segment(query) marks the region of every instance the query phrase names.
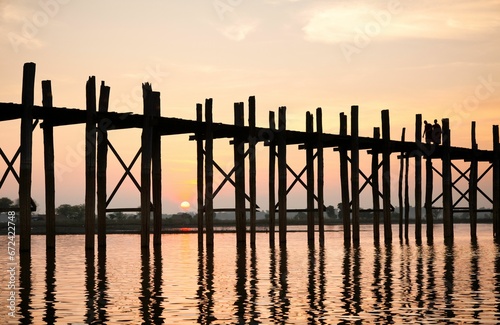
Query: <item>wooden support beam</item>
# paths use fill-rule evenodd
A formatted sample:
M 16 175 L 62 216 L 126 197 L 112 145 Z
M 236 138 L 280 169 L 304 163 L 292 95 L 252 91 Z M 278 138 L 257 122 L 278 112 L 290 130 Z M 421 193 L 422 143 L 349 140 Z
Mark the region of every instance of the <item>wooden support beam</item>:
M 279 205 L 278 209 L 279 217 L 279 241 L 281 245 L 286 245 L 287 217 L 287 197 L 286 192 L 287 188 L 286 155 L 287 151 L 286 140 L 286 107 L 279 107 L 279 114 L 277 138 L 278 145 L 278 197 Z
M 307 220 L 307 237 L 309 243 L 314 243 L 314 228 L 315 226 L 314 217 L 314 155 L 311 138 L 306 143 L 306 176 L 307 184 L 306 188 Z M 306 112 L 306 133 L 311 137 L 313 133 L 313 116 L 310 112 Z
M 453 211 L 452 188 L 451 161 L 450 153 L 451 139 L 451 132 L 449 126 L 449 119 L 446 118 L 442 120 L 442 135 L 443 139 L 442 152 L 443 152 L 442 157 L 443 203 L 443 222 L 444 240 L 453 240 Z
M 142 131 L 141 142 L 142 153 L 141 158 L 141 248 L 149 248 L 150 238 L 151 199 L 151 171 L 152 149 L 152 124 L 153 98 L 151 85 L 148 83 L 144 83 L 142 87 L 143 89 L 144 111 L 144 122 Z
M 255 248 L 256 240 L 256 216 L 257 212 L 256 195 L 256 184 L 257 180 L 256 167 L 256 145 L 257 141 L 256 124 L 256 108 L 255 97 L 251 96 L 249 99 L 249 166 L 249 185 L 250 207 L 250 238 L 251 246 Z
M 477 201 L 478 173 L 477 150 L 478 148 L 476 138 L 476 122 L 472 120 L 471 127 L 471 139 L 472 157 L 470 162 L 469 181 L 469 205 L 470 227 L 470 233 L 471 239 L 474 243 L 477 239 Z
M 205 132 L 205 211 L 206 243 L 207 247 L 213 247 L 214 242 L 213 223 L 214 214 L 213 207 L 213 131 L 212 101 L 212 100 L 211 98 L 205 100 L 205 123 L 206 127 Z
M 275 197 L 276 161 L 276 146 L 274 141 L 276 136 L 275 114 L 272 110 L 269 113 L 269 127 L 273 138 L 270 139 L 269 146 L 269 206 L 269 239 L 270 247 L 274 247 L 275 237 L 275 220 L 276 210 L 275 206 L 276 202 Z
M 409 197 L 409 155 L 405 154 L 404 160 L 405 164 L 405 169 L 404 190 L 404 212 L 405 226 L 404 225 L 405 232 L 404 230 L 405 241 L 408 242 L 409 238 L 409 214 L 410 210 Z
M 420 151 L 416 151 L 414 155 L 415 163 L 414 170 L 415 168 L 415 234 L 415 239 L 417 244 L 421 244 L 422 230 L 422 154 Z M 422 117 L 421 113 L 416 115 L 415 130 L 415 141 L 417 149 L 422 147 Z
M 400 163 L 398 187 L 398 191 L 399 211 L 399 228 L 398 226 L 399 232 L 399 238 L 401 242 L 403 239 L 403 217 L 404 213 L 403 196 L 403 186 L 404 164 L 404 155 L 402 155 L 398 158 L 400 159 Z M 406 128 L 402 128 L 401 142 L 405 142 L 405 134 Z
M 500 151 L 499 130 L 499 126 L 494 124 L 493 129 L 493 167 L 493 214 L 494 236 L 495 240 L 498 244 L 500 241 Z
M 106 231 L 107 185 L 106 187 L 107 179 L 107 164 L 108 142 L 108 128 L 111 124 L 110 119 L 103 119 L 98 122 L 97 156 L 97 213 L 98 235 L 98 246 L 102 247 L 106 245 Z M 104 113 L 108 112 L 110 88 L 102 81 L 100 89 L 100 93 L 98 109 L 100 113 Z
M 348 161 L 347 150 L 342 147 L 339 148 L 340 164 L 340 170 L 341 192 L 341 209 L 343 222 L 344 244 L 346 245 L 350 244 L 351 237 L 350 230 L 350 213 L 349 196 L 348 173 Z M 340 113 L 340 135 L 345 136 L 347 135 L 347 117 L 344 113 Z
M 153 244 L 157 246 L 161 245 L 162 219 L 162 179 L 161 156 L 161 133 L 159 127 L 159 120 L 161 115 L 160 94 L 159 92 L 152 92 L 152 112 L 151 112 L 153 121 L 152 136 L 152 184 L 153 206 Z
M 85 212 L 85 249 L 92 250 L 94 249 L 95 233 L 95 226 L 96 218 L 95 214 L 96 200 L 96 122 L 95 118 L 96 108 L 96 85 L 95 76 L 91 76 L 87 82 L 86 87 L 86 118 L 85 141 L 86 154 L 85 157 Z
M 383 201 L 384 223 L 384 239 L 386 243 L 390 243 L 392 240 L 391 217 L 391 182 L 390 159 L 391 150 L 390 145 L 390 129 L 389 110 L 384 110 L 381 112 L 382 118 L 382 130 L 383 148 L 382 152 L 383 158 Z
M 235 211 L 237 239 L 237 244 L 245 244 L 246 240 L 246 220 L 245 197 L 245 142 L 240 133 L 236 132 L 233 143 L 235 178 Z M 234 125 L 240 127 L 244 127 L 244 104 L 241 102 L 234 104 Z
M 29 252 L 31 248 L 31 193 L 32 171 L 32 128 L 33 119 L 32 110 L 34 103 L 35 63 L 25 63 L 23 71 L 22 98 L 22 113 L 20 139 L 20 158 L 19 191 L 20 230 L 20 251 L 24 251 Z
M 352 204 L 351 208 L 352 210 L 352 238 L 354 243 L 358 245 L 360 237 L 359 230 L 360 232 L 359 215 L 360 204 L 359 175 L 359 130 L 358 115 L 359 113 L 358 106 L 351 106 L 351 182 Z
M 197 132 L 196 136 L 197 148 L 197 210 L 198 218 L 197 222 L 198 228 L 198 242 L 199 246 L 203 246 L 204 208 L 204 158 L 203 141 L 201 136 L 201 132 Z M 203 111 L 201 103 L 196 103 L 196 121 L 201 124 L 203 117 Z
M 324 164 L 323 141 L 322 109 L 317 107 L 316 112 L 316 120 L 317 142 L 317 191 L 318 213 L 319 239 L 320 245 L 323 245 L 325 236 L 324 232 Z
M 53 114 L 53 100 L 50 80 L 44 80 L 42 83 L 42 103 L 47 112 L 47 118 L 44 119 L 43 126 L 44 155 L 45 189 L 46 222 L 46 249 L 55 249 L 55 186 L 54 163 L 54 141 L 52 120 Z
M 379 242 L 380 234 L 380 211 L 379 188 L 379 166 L 378 151 L 373 150 L 372 155 L 371 173 L 372 177 L 372 189 L 373 211 L 373 232 L 375 244 Z M 375 139 L 380 139 L 380 128 L 376 127 L 374 128 L 373 137 Z
M 433 193 L 433 166 L 431 157 L 427 156 L 426 159 L 426 179 L 425 202 L 426 226 L 426 233 L 427 241 L 430 245 L 433 241 L 433 227 L 434 221 L 432 204 L 433 198 L 432 199 Z

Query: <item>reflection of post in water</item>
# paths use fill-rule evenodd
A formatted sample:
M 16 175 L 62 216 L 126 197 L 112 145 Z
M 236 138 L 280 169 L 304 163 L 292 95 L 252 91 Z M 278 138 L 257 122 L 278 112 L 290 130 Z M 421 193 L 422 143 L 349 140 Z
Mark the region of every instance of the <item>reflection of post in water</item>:
M 277 310 L 278 302 L 277 293 L 279 289 L 278 286 L 276 271 L 276 253 L 275 246 L 271 245 L 269 249 L 269 258 L 270 262 L 269 266 L 269 270 L 270 288 L 268 292 L 270 302 L 269 309 L 270 317 L 273 321 L 277 323 Z
M 390 324 L 388 323 L 393 323 L 393 317 L 392 308 L 393 296 L 392 265 L 392 245 L 388 243 L 385 247 L 385 258 L 384 273 L 384 277 L 385 281 L 384 286 L 385 295 L 384 308 L 386 312 L 386 316 L 385 323 Z
M 54 303 L 55 303 L 55 291 L 56 287 L 55 282 L 55 249 L 46 249 L 46 275 L 45 280 L 46 284 L 45 301 L 45 314 L 43 319 L 47 324 L 51 324 L 56 322 Z
M 479 319 L 479 315 L 481 312 L 481 308 L 480 310 L 482 300 L 480 292 L 481 287 L 478 275 L 480 274 L 479 263 L 479 254 L 480 254 L 478 245 L 476 240 L 471 243 L 471 267 L 470 271 L 471 289 L 472 296 L 475 303 L 472 305 L 473 311 L 474 309 L 473 316 L 474 319 Z
M 411 262 L 412 260 L 411 249 L 407 242 L 406 244 L 400 244 L 402 257 L 401 255 L 400 269 L 401 285 L 403 291 L 401 297 L 401 304 L 403 308 L 412 309 L 412 297 L 411 293 L 412 289 L 412 275 Z
M 97 301 L 98 317 L 101 322 L 105 323 L 109 321 L 107 313 L 107 309 L 108 299 L 107 291 L 108 287 L 106 271 L 106 262 L 107 256 L 105 247 L 99 247 L 98 254 L 98 260 L 97 279 L 98 283 L 97 286 L 98 290 L 97 297 L 98 295 Z
M 85 249 L 85 259 L 86 277 L 85 281 L 86 289 L 86 298 L 87 296 L 86 305 L 86 310 L 85 319 L 87 324 L 92 324 L 96 320 L 95 305 L 96 290 L 95 289 L 95 267 L 94 263 L 95 255 L 93 249 Z
M 198 317 L 198 324 L 210 324 L 216 319 L 213 314 L 213 296 L 214 292 L 213 283 L 214 279 L 213 278 L 214 267 L 213 260 L 213 246 L 207 246 L 206 261 L 203 252 L 203 246 L 199 246 L 198 255 L 198 288 L 197 292 L 199 316 Z
M 19 254 L 20 258 L 20 281 L 19 286 L 20 296 L 21 300 L 19 305 L 20 309 L 21 317 L 20 324 L 32 324 L 33 317 L 32 317 L 30 309 L 31 303 L 31 264 L 31 256 L 29 251 L 27 252 L 22 252 Z
M 280 260 L 279 258 L 278 275 L 279 273 L 278 283 L 276 283 L 276 268 L 275 264 L 273 260 L 271 260 L 271 265 L 270 269 L 271 273 L 271 282 L 273 286 L 272 293 L 272 297 L 270 291 L 271 300 L 273 303 L 272 308 L 276 308 L 270 313 L 275 317 L 271 318 L 277 323 L 283 324 L 286 323 L 289 317 L 289 312 L 290 300 L 288 296 L 288 280 L 287 249 L 285 245 L 281 245 L 279 248 Z M 274 258 L 274 248 L 271 248 L 271 252 L 273 253 L 271 257 Z M 278 298 L 275 297 L 276 291 L 278 292 Z
M 381 268 L 382 270 L 381 264 L 382 256 L 380 246 L 376 241 L 374 248 L 374 257 L 373 262 L 374 260 L 373 271 L 373 281 L 371 286 L 372 288 L 372 294 L 374 302 L 373 305 L 373 310 L 381 310 L 382 299 L 381 286 L 382 279 L 381 276 Z M 382 323 L 382 318 L 380 314 L 374 321 L 376 323 Z
M 436 285 L 435 284 L 435 278 L 436 274 L 435 267 L 435 253 L 433 245 L 428 245 L 427 258 L 427 269 L 426 267 L 427 283 L 426 288 L 427 296 L 425 300 L 429 303 L 425 314 L 432 314 L 434 311 L 434 307 L 436 299 L 437 293 L 435 289 Z
M 445 289 L 444 297 L 446 314 L 444 315 L 448 318 L 453 318 L 455 315 L 454 310 L 453 312 L 454 306 L 453 300 L 454 290 L 454 245 L 452 244 L 447 244 L 446 246 L 444 260 L 445 258 L 444 273 L 443 278 Z
M 495 288 L 495 292 L 500 292 L 500 245 L 497 243 L 495 243 L 495 252 L 496 250 L 494 265 L 494 275 L 495 285 L 494 283 Z M 500 314 L 500 299 L 497 295 L 496 304 L 496 310 L 497 314 Z
M 350 315 L 352 313 L 351 308 L 352 299 L 351 298 L 351 270 L 350 272 L 351 266 L 351 249 L 350 245 L 344 245 L 344 253 L 342 265 L 342 279 L 343 284 L 342 289 L 342 296 L 341 300 L 343 303 L 343 307 L 346 315 Z
M 246 306 L 248 304 L 246 288 L 246 249 L 245 245 L 237 245 L 236 268 L 236 287 L 235 285 L 236 295 L 237 299 L 234 304 L 236 308 L 235 309 L 235 315 L 238 319 L 238 324 L 245 324 Z
M 163 310 L 162 303 L 163 299 L 162 294 L 162 256 L 161 245 L 154 245 L 154 263 L 153 286 L 153 296 L 152 309 L 153 317 L 154 324 L 163 324 L 162 316 Z
M 250 300 L 249 298 L 250 306 L 250 323 L 253 324 L 258 323 L 258 321 L 260 314 L 256 309 L 257 305 L 258 289 L 257 283 L 258 284 L 257 261 L 256 250 L 255 245 L 251 248 L 250 271 Z
M 150 259 L 150 255 L 148 247 L 141 248 L 141 296 L 138 298 L 141 302 L 140 313 L 142 316 L 143 324 L 151 324 L 151 320 L 149 306 L 150 301 L 151 297 L 150 272 L 150 265 L 149 263 Z
M 344 308 L 346 315 L 358 315 L 362 311 L 361 304 L 361 293 L 360 278 L 361 274 L 360 267 L 361 262 L 359 245 L 355 245 L 352 248 L 348 245 L 344 247 L 344 255 L 342 267 L 343 283 L 343 297 L 341 300 L 344 304 Z M 361 319 L 357 319 L 356 323 L 361 323 Z
M 308 245 L 308 295 L 307 297 L 309 305 L 308 315 L 308 324 L 324 324 L 324 314 L 326 313 L 324 304 L 325 286 L 324 259 L 324 249 L 323 245 L 320 245 L 318 266 L 318 279 L 316 272 L 316 254 L 313 243 Z
M 423 287 L 424 281 L 424 277 L 423 254 L 423 246 L 419 245 L 418 245 L 416 249 L 417 249 L 416 265 L 416 277 L 415 275 L 416 281 L 417 293 L 415 297 L 415 299 L 417 302 L 417 306 L 419 311 L 423 311 L 424 305 L 424 301 L 423 296 L 424 292 Z

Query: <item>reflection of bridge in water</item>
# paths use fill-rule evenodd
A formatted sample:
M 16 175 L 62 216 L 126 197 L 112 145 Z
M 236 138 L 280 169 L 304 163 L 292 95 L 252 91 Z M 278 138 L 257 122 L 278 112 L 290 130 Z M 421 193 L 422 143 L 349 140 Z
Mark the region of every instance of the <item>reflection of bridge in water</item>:
M 250 243 L 255 244 L 256 222 L 256 161 L 255 146 L 260 142 L 269 147 L 269 240 L 274 245 L 276 218 L 279 231 L 279 243 L 286 244 L 287 195 L 295 184 L 301 184 L 307 191 L 307 208 L 296 210 L 307 212 L 308 240 L 313 243 L 315 237 L 315 219 L 317 215 L 320 243 L 324 241 L 324 148 L 330 148 L 339 151 L 342 201 L 342 214 L 345 242 L 359 242 L 359 218 L 362 211 L 373 213 L 374 237 L 378 242 L 381 219 L 384 227 L 384 241 L 392 241 L 391 218 L 391 153 L 399 153 L 400 165 L 399 181 L 400 221 L 399 238 L 408 237 L 409 209 L 409 158 L 414 159 L 415 239 L 421 243 L 423 206 L 425 209 L 428 241 L 433 239 L 433 209 L 443 209 L 444 239 L 453 239 L 453 212 L 466 212 L 470 213 L 471 238 L 476 239 L 477 212 L 493 212 L 494 238 L 500 239 L 500 150 L 498 125 L 493 126 L 493 150 L 479 150 L 475 138 L 475 122 L 472 122 L 471 148 L 451 147 L 449 119 L 442 119 L 443 143 L 439 146 L 422 144 L 422 117 L 417 113 L 415 127 L 415 141 L 405 141 L 405 129 L 401 141 L 390 140 L 389 110 L 382 110 L 382 128 L 375 127 L 373 137 L 360 137 L 358 133 L 358 106 L 351 106 L 351 133 L 347 134 L 347 115 L 340 113 L 340 134 L 323 133 L 321 108 L 316 109 L 316 132 L 312 113 L 306 112 L 306 132 L 286 130 L 286 107 L 280 107 L 277 122 L 273 111 L 269 115 L 269 127 L 264 128 L 255 126 L 255 97 L 249 97 L 248 127 L 244 122 L 244 103 L 234 103 L 234 125 L 212 122 L 212 99 L 206 99 L 204 113 L 202 103 L 196 106 L 196 120 L 160 117 L 160 93 L 153 91 L 150 84 L 143 84 L 144 115 L 108 111 L 109 87 L 102 82 L 97 105 L 95 77 L 89 77 L 86 88 L 86 110 L 52 107 L 51 81 L 42 81 L 43 107 L 34 106 L 35 63 L 25 63 L 21 104 L 0 103 L 0 121 L 21 119 L 21 141 L 19 149 L 10 160 L 0 148 L 3 160 L 8 164 L 0 184 L 0 188 L 10 172 L 19 181 L 20 247 L 21 251 L 29 251 L 31 238 L 31 213 L 36 207 L 31 198 L 32 148 L 32 133 L 40 119 L 43 123 L 46 205 L 46 241 L 48 249 L 55 247 L 55 200 L 53 127 L 86 123 L 85 246 L 92 249 L 94 244 L 96 214 L 95 207 L 97 203 L 97 222 L 98 246 L 106 245 L 106 213 L 113 211 L 141 211 L 141 246 L 150 247 L 150 216 L 153 212 L 153 244 L 161 245 L 161 137 L 178 134 L 191 134 L 190 140 L 197 141 L 198 216 L 198 232 L 200 245 L 204 236 L 208 246 L 213 245 L 213 223 L 214 211 L 235 211 L 237 243 L 246 243 L 246 214 L 250 214 Z M 124 162 L 107 137 L 108 131 L 131 128 L 142 128 L 141 147 L 129 165 Z M 140 191 L 141 205 L 140 209 L 124 208 L 112 209 L 108 207 L 125 177 L 130 177 Z M 213 141 L 220 138 L 230 138 L 234 149 L 234 166 L 230 172 L 224 171 L 213 159 Z M 108 197 L 106 185 L 106 172 L 108 148 L 117 157 L 124 170 L 124 175 Z M 297 174 L 286 162 L 287 145 L 298 145 L 306 153 L 306 166 Z M 215 209 L 213 199 L 227 182 L 235 188 L 235 208 Z M 360 210 L 360 194 L 369 184 L 372 189 L 373 209 Z M 372 155 L 371 175 L 367 175 L 359 169 L 361 149 Z M 492 198 L 477 185 L 490 171 L 493 175 Z M 441 177 L 443 193 L 433 197 L 434 171 Z M 478 192 L 492 204 L 492 209 L 479 210 L 477 206 Z M 131 169 L 140 156 L 141 160 L 140 182 L 131 174 Z M 215 190 L 213 180 L 214 168 L 224 175 L 224 179 Z M 454 160 L 470 161 L 470 167 L 463 172 L 454 164 Z M 422 159 L 425 159 L 425 196 L 422 198 Z M 455 183 L 464 178 L 470 184 L 466 191 L 459 189 Z M 478 175 L 478 165 L 482 161 L 489 165 L 482 174 Z M 246 194 L 246 159 L 249 165 L 248 180 L 250 193 Z M 441 172 L 433 167 L 433 159 L 442 160 Z M 19 156 L 20 160 L 19 174 L 15 171 L 14 164 Z M 287 184 L 287 172 L 293 174 L 294 182 Z M 467 207 L 457 206 L 463 200 L 469 201 Z M 452 168 L 461 176 L 453 180 Z M 442 198 L 442 207 L 433 206 Z M 276 165 L 278 178 L 277 185 L 275 179 Z M 454 192 L 459 194 L 458 199 L 453 197 Z M 301 180 L 305 173 L 306 181 Z

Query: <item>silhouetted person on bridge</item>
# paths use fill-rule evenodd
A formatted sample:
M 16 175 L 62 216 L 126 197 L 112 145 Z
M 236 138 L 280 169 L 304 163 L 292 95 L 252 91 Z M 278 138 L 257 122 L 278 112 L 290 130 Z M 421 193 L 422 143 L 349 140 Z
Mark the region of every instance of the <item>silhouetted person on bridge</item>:
M 428 144 L 430 144 L 432 140 L 432 138 L 433 126 L 425 120 L 424 121 L 424 130 L 423 137 L 425 137 L 425 142 Z
M 442 132 L 441 127 L 438 123 L 437 119 L 434 120 L 434 124 L 432 127 L 432 138 L 435 144 L 441 144 L 441 136 Z

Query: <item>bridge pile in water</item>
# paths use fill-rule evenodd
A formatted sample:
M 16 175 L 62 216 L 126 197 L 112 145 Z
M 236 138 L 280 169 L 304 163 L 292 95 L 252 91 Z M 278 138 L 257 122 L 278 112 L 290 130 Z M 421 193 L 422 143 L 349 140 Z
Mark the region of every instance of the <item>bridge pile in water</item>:
M 385 243 L 392 241 L 391 218 L 391 154 L 397 153 L 400 160 L 399 187 L 400 218 L 399 239 L 408 238 L 409 210 L 409 158 L 414 159 L 415 240 L 420 243 L 422 239 L 422 207 L 425 207 L 426 237 L 430 243 L 433 239 L 433 209 L 443 209 L 444 240 L 453 240 L 453 212 L 469 212 L 471 239 L 476 240 L 477 212 L 493 212 L 493 237 L 500 242 L 500 150 L 498 125 L 493 125 L 493 150 L 479 150 L 476 142 L 474 121 L 471 130 L 471 148 L 451 147 L 449 119 L 442 119 L 442 145 L 422 143 L 422 115 L 416 114 L 415 141 L 406 141 L 404 128 L 401 141 L 391 140 L 388 109 L 381 112 L 382 128 L 374 127 L 373 137 L 361 137 L 358 133 L 358 106 L 351 106 L 351 133 L 347 133 L 347 115 L 340 113 L 340 134 L 323 133 L 322 108 L 316 108 L 316 132 L 312 113 L 306 112 L 306 132 L 294 131 L 286 129 L 286 107 L 279 107 L 277 122 L 273 111 L 269 113 L 269 127 L 256 127 L 255 116 L 256 105 L 254 96 L 249 98 L 248 127 L 244 122 L 244 103 L 234 103 L 234 124 L 214 123 L 212 119 L 212 99 L 206 99 L 204 113 L 202 104 L 196 104 L 196 121 L 160 116 L 160 93 L 152 90 L 150 83 L 143 84 L 144 111 L 142 115 L 108 111 L 109 94 L 110 88 L 101 82 L 99 98 L 97 102 L 95 77 L 90 77 L 86 85 L 86 109 L 62 108 L 52 107 L 51 81 L 42 81 L 43 106 L 34 106 L 35 63 L 25 63 L 23 77 L 22 104 L 0 103 L 0 121 L 21 119 L 20 148 L 10 160 L 0 147 L 0 153 L 8 166 L 0 182 L 0 189 L 11 172 L 19 183 L 20 251 L 29 251 L 31 244 L 31 212 L 37 208 L 31 197 L 32 167 L 32 133 L 40 119 L 43 130 L 46 206 L 46 244 L 48 249 L 55 247 L 55 196 L 53 127 L 85 123 L 86 156 L 85 165 L 85 249 L 94 249 L 96 216 L 95 208 L 97 204 L 97 230 L 99 246 L 106 246 L 106 213 L 114 211 L 141 211 L 141 246 L 147 248 L 150 244 L 150 219 L 153 212 L 153 245 L 160 245 L 162 224 L 161 181 L 161 137 L 170 135 L 190 134 L 190 140 L 197 141 L 197 165 L 198 217 L 198 236 L 201 246 L 205 235 L 206 246 L 214 245 L 214 211 L 235 211 L 237 244 L 245 244 L 247 237 L 247 211 L 250 216 L 250 243 L 254 246 L 256 238 L 256 146 L 260 141 L 269 148 L 269 241 L 272 246 L 275 241 L 276 216 L 278 221 L 279 243 L 286 244 L 287 212 L 300 211 L 307 213 L 308 242 L 315 242 L 315 217 L 318 221 L 319 242 L 324 243 L 324 148 L 331 148 L 339 152 L 344 243 L 360 241 L 359 214 L 364 211 L 373 213 L 374 240 L 379 241 L 380 216 L 382 216 Z M 108 131 L 131 128 L 142 129 L 141 146 L 130 165 L 126 165 L 108 139 Z M 107 208 L 123 180 L 128 175 L 141 192 L 141 207 L 137 209 L 127 208 Z M 230 138 L 234 149 L 234 168 L 227 174 L 213 159 L 213 141 L 222 138 Z M 121 181 L 108 197 L 106 186 L 108 148 L 117 157 L 125 171 Z M 307 190 L 307 208 L 287 210 L 287 194 L 298 182 Z M 287 145 L 298 145 L 306 153 L 306 165 L 300 173 L 295 173 L 287 163 Z M 215 209 L 213 199 L 226 183 L 233 184 L 235 191 L 235 208 Z M 372 188 L 373 208 L 365 210 L 360 209 L 360 193 L 368 184 Z M 371 175 L 367 176 L 360 169 L 360 150 L 367 150 L 371 157 Z M 493 180 L 492 197 L 478 187 L 478 182 L 491 171 Z M 442 193 L 433 199 L 433 177 L 435 171 L 442 179 Z M 478 192 L 493 204 L 491 209 L 479 210 L 477 204 Z M 141 157 L 140 183 L 131 174 L 131 167 Z M 224 181 L 214 190 L 213 178 L 214 168 L 224 175 Z M 453 163 L 454 159 L 470 162 L 470 166 L 464 173 Z M 422 205 L 422 159 L 425 159 L 425 197 Z M 462 192 L 455 184 L 462 178 L 468 181 L 469 188 Z M 246 159 L 249 165 L 249 194 L 246 193 Z M 478 176 L 478 165 L 481 161 L 489 165 L 484 172 Z M 433 159 L 441 160 L 441 172 L 433 167 Z M 287 184 L 287 171 L 296 178 L 291 184 Z M 458 179 L 452 180 L 452 167 L 461 175 Z M 19 174 L 14 167 L 14 163 L 20 155 Z M 466 199 L 468 207 L 458 207 L 459 202 Z M 432 206 L 442 197 L 442 207 Z M 453 201 L 453 190 L 459 194 L 459 198 Z M 278 178 L 276 198 L 276 166 Z M 316 159 L 316 177 L 313 173 Z M 4 136 L 1 141 L 11 141 Z M 306 173 L 306 183 L 301 178 Z M 364 182 L 360 187 L 360 175 Z

